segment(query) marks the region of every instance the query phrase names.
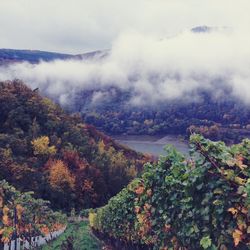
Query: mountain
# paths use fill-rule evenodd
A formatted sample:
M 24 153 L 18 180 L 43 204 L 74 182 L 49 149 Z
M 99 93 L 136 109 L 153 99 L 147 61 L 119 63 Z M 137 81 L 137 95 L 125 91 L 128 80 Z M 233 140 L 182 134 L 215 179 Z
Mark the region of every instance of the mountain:
M 211 31 L 215 28 L 212 27 L 208 27 L 210 26 L 202 25 L 204 26 L 197 26 L 191 29 L 192 32 L 197 33 L 206 33 Z
M 75 55 L 59 53 L 51 52 L 36 50 L 26 50 L 4 49 L 0 49 L 0 65 L 4 65 L 5 64 L 21 62 L 38 63 L 41 61 L 44 61 L 48 62 L 56 60 L 67 60 L 71 59 L 80 60 L 88 60 L 96 58 L 96 57 L 101 58 L 106 55 L 106 51 L 95 51 L 82 54 L 79 54 Z
M 78 115 L 68 115 L 57 105 L 47 98 L 41 96 L 37 90 L 31 90 L 19 80 L 0 82 L 0 179 L 5 179 L 21 191 L 35 191 L 35 198 L 42 198 L 50 201 L 53 208 L 69 211 L 73 208 L 78 209 L 99 206 L 105 203 L 111 197 L 121 190 L 142 168 L 143 164 L 148 158 L 116 143 L 109 137 L 98 131 L 92 126 L 86 125 Z
M 39 63 L 40 61 L 44 61 L 48 62 L 56 60 L 67 60 L 71 59 L 80 60 L 89 60 L 96 59 L 98 60 L 104 58 L 109 54 L 109 50 L 98 50 L 90 52 L 79 54 L 69 54 L 52 52 L 36 50 L 25 50 L 9 49 L 4 48 L 0 49 L 0 65 L 2 65 L 16 62 L 20 62 Z M 194 33 L 208 33 L 217 30 L 228 30 L 228 28 L 226 27 L 219 28 L 217 27 L 212 27 L 204 25 L 200 26 L 197 26 L 192 28 L 190 31 Z

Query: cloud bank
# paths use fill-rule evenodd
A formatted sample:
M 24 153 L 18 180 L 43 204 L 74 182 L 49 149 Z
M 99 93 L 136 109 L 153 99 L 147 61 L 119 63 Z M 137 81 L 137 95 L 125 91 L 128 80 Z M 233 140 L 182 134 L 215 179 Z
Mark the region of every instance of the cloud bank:
M 105 49 L 110 48 L 114 40 L 121 34 L 130 30 L 135 30 L 140 33 L 151 36 L 156 36 L 161 38 L 179 33 L 184 29 L 189 29 L 195 26 L 205 24 L 211 26 L 227 26 L 235 28 L 249 29 L 250 17 L 249 12 L 250 4 L 249 0 L 141 0 L 105 0 L 36 0 L 0 0 L 0 25 L 1 29 L 0 44 L 0 48 L 31 49 L 36 49 L 69 53 L 81 53 L 93 50 Z
M 188 30 L 171 37 L 161 39 L 157 36 L 136 32 L 124 32 L 114 41 L 110 50 L 105 58 L 86 61 L 72 60 L 65 61 L 59 60 L 52 62 L 42 62 L 36 65 L 25 63 L 15 64 L 8 67 L 0 68 L 0 80 L 19 78 L 33 88 L 39 87 L 41 91 L 58 100 L 63 105 L 69 104 L 74 98 L 75 94 L 84 91 L 93 91 L 92 101 L 97 102 L 109 97 L 109 91 L 114 88 L 132 92 L 130 104 L 137 105 L 154 104 L 159 102 L 178 101 L 199 101 L 199 92 L 208 91 L 213 94 L 214 98 L 220 98 L 226 91 L 230 91 L 231 97 L 235 97 L 250 105 L 250 34 L 248 30 L 225 28 L 215 28 L 207 32 L 195 33 Z

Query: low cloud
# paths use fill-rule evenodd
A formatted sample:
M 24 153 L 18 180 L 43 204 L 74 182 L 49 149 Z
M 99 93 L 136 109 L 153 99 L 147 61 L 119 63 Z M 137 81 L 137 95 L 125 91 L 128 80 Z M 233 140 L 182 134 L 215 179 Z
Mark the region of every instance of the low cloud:
M 65 61 L 59 60 L 52 62 L 41 62 L 35 65 L 27 63 L 20 63 L 0 68 L 0 80 L 19 78 L 33 88 L 39 87 L 42 92 L 54 98 L 64 105 L 71 104 L 77 92 L 88 91 L 93 92 L 92 102 L 97 102 L 109 98 L 109 90 L 114 89 L 132 92 L 130 104 L 136 105 L 155 104 L 160 102 L 181 100 L 182 101 L 199 101 L 201 91 L 208 91 L 213 94 L 213 98 L 219 98 L 224 95 L 225 91 L 230 91 L 230 97 L 238 98 L 247 104 L 250 104 L 250 32 L 244 29 L 214 28 L 208 32 L 197 33 L 187 30 L 175 36 L 161 39 L 157 36 L 145 34 L 138 32 L 126 32 L 120 35 L 113 43 L 111 48 L 106 57 L 92 60 L 69 60 Z

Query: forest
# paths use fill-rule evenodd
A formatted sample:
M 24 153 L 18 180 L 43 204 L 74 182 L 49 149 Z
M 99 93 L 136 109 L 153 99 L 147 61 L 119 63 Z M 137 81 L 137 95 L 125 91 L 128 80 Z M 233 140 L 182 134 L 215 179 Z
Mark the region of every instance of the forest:
M 96 91 L 78 91 L 75 95 L 71 104 L 65 107 L 70 110 L 80 112 L 86 123 L 92 124 L 102 131 L 111 135 L 119 135 L 123 134 L 134 135 L 160 135 L 173 134 L 182 135 L 188 138 L 190 134 L 190 129 L 202 134 L 206 137 L 215 140 L 222 140 L 229 143 L 239 142 L 244 138 L 250 136 L 250 111 L 249 107 L 236 98 L 232 97 L 230 90 L 226 91 L 222 97 L 218 98 L 214 98 L 212 93 L 203 91 L 199 93 L 199 100 L 195 101 L 186 101 L 180 100 L 158 103 L 138 105 L 131 105 L 130 100 L 133 95 L 133 91 L 127 91 L 113 87 L 109 89 L 99 89 L 108 95 L 99 102 L 91 102 Z
M 108 199 L 117 193 L 140 172 L 144 163 L 151 158 L 117 144 L 109 137 L 98 131 L 92 126 L 83 123 L 79 115 L 68 115 L 57 105 L 47 98 L 41 96 L 37 90 L 31 90 L 19 80 L 11 82 L 0 82 L 0 89 L 0 178 L 4 179 L 21 191 L 33 191 L 36 198 L 41 198 L 50 201 L 52 208 L 60 209 L 66 212 L 72 209 L 78 210 L 102 205 L 106 203 Z
M 139 153 L 119 144 L 92 126 L 84 122 L 79 114 L 68 114 L 61 107 L 39 93 L 38 89 L 32 90 L 19 80 L 0 82 L 0 217 L 0 236 L 2 245 L 10 240 L 19 238 L 31 241 L 32 236 L 44 235 L 68 226 L 67 236 L 73 234 L 73 228 L 81 228 L 88 236 L 88 242 L 93 241 L 93 234 L 112 249 L 123 249 L 127 250 L 140 249 L 158 250 L 177 249 L 190 250 L 194 249 L 223 250 L 236 249 L 243 250 L 250 248 L 250 173 L 249 169 L 250 159 L 250 141 L 246 138 L 241 143 L 228 146 L 222 141 L 213 142 L 198 134 L 200 129 L 193 125 L 190 129 L 190 156 L 184 156 L 169 145 L 165 148 L 166 154 L 157 160 L 149 155 Z M 85 222 L 78 225 L 69 223 L 68 215 L 76 215 L 89 216 L 90 230 Z M 217 126 L 210 124 L 210 131 L 203 127 L 204 132 L 216 134 Z M 66 248 L 72 245 L 70 236 L 62 243 Z M 83 240 L 81 234 L 77 233 L 79 240 Z M 96 247 L 100 243 L 92 242 Z M 75 247 L 80 242 L 74 242 Z

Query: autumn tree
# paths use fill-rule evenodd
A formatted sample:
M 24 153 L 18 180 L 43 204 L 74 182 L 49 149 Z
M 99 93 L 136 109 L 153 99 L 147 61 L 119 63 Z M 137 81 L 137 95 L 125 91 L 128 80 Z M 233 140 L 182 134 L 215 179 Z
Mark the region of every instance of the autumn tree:
M 71 206 L 70 202 L 73 202 L 73 198 L 72 195 L 74 192 L 75 183 L 75 179 L 73 175 L 70 172 L 66 164 L 61 160 L 53 160 L 49 162 L 50 167 L 49 165 L 48 181 L 52 191 L 51 195 L 52 199 L 56 205 L 57 206 L 67 208 Z
M 33 140 L 32 141 L 31 143 L 33 147 L 34 155 L 43 155 L 47 156 L 50 155 L 54 155 L 56 153 L 56 149 L 55 146 L 49 146 L 50 141 L 48 136 L 42 136 L 38 138 Z
M 60 160 L 55 160 L 57 161 L 52 161 L 52 165 L 50 169 L 49 170 L 49 182 L 52 188 L 58 191 L 61 191 L 67 189 L 74 189 L 74 182 L 75 182 L 74 178 L 71 174 L 64 162 Z

